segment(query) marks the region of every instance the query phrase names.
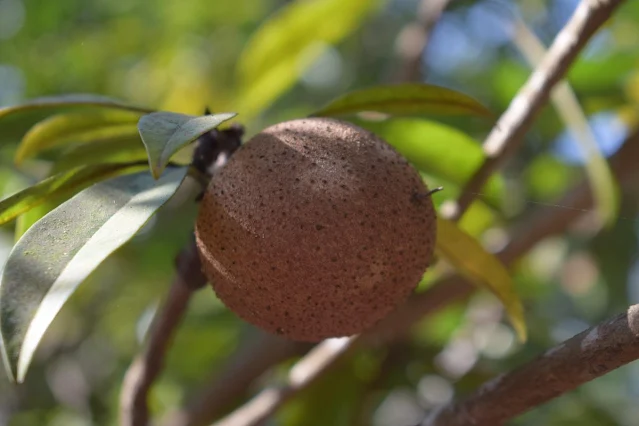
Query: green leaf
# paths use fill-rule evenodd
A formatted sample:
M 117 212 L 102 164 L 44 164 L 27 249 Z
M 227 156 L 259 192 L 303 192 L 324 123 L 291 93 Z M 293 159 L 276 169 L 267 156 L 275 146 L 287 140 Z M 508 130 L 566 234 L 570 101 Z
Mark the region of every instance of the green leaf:
M 557 199 L 563 194 L 582 177 L 577 167 L 572 167 L 567 165 L 563 162 L 551 155 L 546 153 L 542 153 L 535 156 L 534 160 L 531 161 L 523 173 L 526 187 L 526 193 L 532 200 L 539 201 L 552 201 Z
M 623 80 L 636 70 L 639 57 L 639 52 L 635 49 L 628 51 L 610 51 L 594 57 L 582 57 L 577 60 L 568 72 L 568 79 L 570 83 L 578 93 L 609 93 L 621 86 Z
M 195 116 L 169 112 L 157 112 L 143 116 L 139 121 L 138 129 L 147 151 L 150 167 L 153 175 L 157 180 L 172 156 L 182 148 L 205 133 L 214 129 L 224 122 L 236 116 L 236 113 L 224 113 L 201 116 Z
M 15 106 L 0 108 L 0 120 L 8 116 L 39 109 L 51 109 L 75 107 L 96 107 L 125 110 L 134 111 L 145 113 L 152 112 L 152 109 L 131 105 L 115 99 L 99 95 L 87 94 L 68 94 L 64 95 L 37 98 Z
M 295 84 L 299 77 L 328 46 L 339 42 L 359 27 L 365 18 L 383 3 L 377 0 L 297 0 L 287 4 L 262 25 L 252 36 L 238 62 L 238 72 L 240 87 L 244 90 L 240 97 L 240 112 L 244 115 L 251 116 L 270 103 Z
M 509 273 L 501 262 L 493 255 L 487 252 L 478 241 L 464 232 L 454 222 L 438 217 L 437 224 L 437 251 L 445 258 L 462 274 L 466 276 L 479 287 L 489 290 L 499 298 L 504 305 L 520 340 L 525 342 L 527 333 L 522 303 L 515 291 L 513 282 Z
M 140 118 L 140 114 L 126 111 L 105 111 L 79 112 L 55 115 L 38 123 L 29 130 L 23 138 L 16 152 L 15 159 L 16 165 L 28 158 L 34 157 L 42 151 L 67 144 L 89 142 L 95 140 L 103 140 L 126 136 L 138 138 L 136 124 Z
M 465 94 L 446 88 L 427 84 L 413 83 L 404 84 L 379 86 L 353 91 L 338 98 L 313 115 L 318 116 L 337 116 L 352 115 L 364 112 L 375 112 L 398 116 L 449 115 L 470 115 L 492 117 L 492 113 L 478 101 Z
M 14 237 L 14 241 L 17 242 L 23 236 L 26 231 L 43 217 L 51 211 L 67 200 L 70 196 L 63 196 L 66 194 L 62 194 L 48 199 L 41 204 L 34 207 L 17 217 L 15 224 Z
M 358 410 L 365 394 L 367 383 L 378 374 L 383 357 L 375 353 L 362 352 L 349 359 L 317 378 L 313 385 L 297 395 L 291 403 L 286 405 L 282 411 L 277 413 L 275 420 L 278 424 L 292 426 L 352 426 L 357 424 Z M 396 368 L 401 369 L 401 366 L 396 364 Z
M 427 174 L 444 180 L 456 186 L 461 187 L 468 181 L 484 160 L 484 155 L 480 144 L 464 133 L 446 125 L 421 119 L 405 118 L 398 118 L 377 122 L 353 121 L 377 134 L 391 145 L 419 170 Z M 502 177 L 498 175 L 493 175 L 482 189 L 480 196 L 486 203 L 496 208 L 500 207 L 505 185 Z
M 78 167 L 69 171 L 59 173 L 48 178 L 5 199 L 0 202 L 0 226 L 14 219 L 21 214 L 46 201 L 54 198 L 78 191 L 94 183 L 122 173 L 136 171 L 145 168 L 145 163 L 126 163 L 122 164 L 102 164 Z
M 187 168 L 172 168 L 157 181 L 147 172 L 123 176 L 99 183 L 85 190 L 52 211 L 27 231 L 12 250 L 5 267 L 0 288 L 0 328 L 2 333 L 3 349 L 2 355 L 9 373 L 19 382 L 23 380 L 35 350 L 47 328 L 63 305 L 80 283 L 110 255 L 134 236 L 156 211 L 176 192 L 187 172 Z
M 414 330 L 413 335 L 416 341 L 424 345 L 440 347 L 444 347 L 451 339 L 453 335 L 463 324 L 466 317 L 466 308 L 462 303 L 458 302 L 451 305 L 447 305 L 432 315 L 429 315 L 417 324 Z
M 122 163 L 147 160 L 146 150 L 141 140 L 136 128 L 135 129 L 135 134 L 127 136 L 125 135 L 71 146 L 60 154 L 53 164 L 53 172 L 55 173 L 90 164 L 101 164 Z

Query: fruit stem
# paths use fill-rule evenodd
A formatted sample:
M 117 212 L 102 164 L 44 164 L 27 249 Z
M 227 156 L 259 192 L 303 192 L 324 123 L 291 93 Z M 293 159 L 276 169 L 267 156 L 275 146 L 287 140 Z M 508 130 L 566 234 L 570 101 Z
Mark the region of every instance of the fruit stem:
M 443 190 L 444 189 L 442 186 L 435 188 L 425 193 L 419 193 L 415 192 L 413 195 L 414 200 L 419 201 L 431 196 L 436 193 Z

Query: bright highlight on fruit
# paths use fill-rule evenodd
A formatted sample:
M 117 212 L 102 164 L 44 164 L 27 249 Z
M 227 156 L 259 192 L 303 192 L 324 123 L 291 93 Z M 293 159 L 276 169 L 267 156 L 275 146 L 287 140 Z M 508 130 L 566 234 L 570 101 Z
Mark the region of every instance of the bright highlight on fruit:
M 242 146 L 213 178 L 202 201 L 196 226 L 197 243 L 206 274 L 219 298 L 240 317 L 259 327 L 295 340 L 312 341 L 361 333 L 386 316 L 412 293 L 430 263 L 435 245 L 436 229 L 435 211 L 427 189 L 416 170 L 387 143 L 368 131 L 348 123 L 332 119 L 314 118 L 286 122 L 267 128 Z

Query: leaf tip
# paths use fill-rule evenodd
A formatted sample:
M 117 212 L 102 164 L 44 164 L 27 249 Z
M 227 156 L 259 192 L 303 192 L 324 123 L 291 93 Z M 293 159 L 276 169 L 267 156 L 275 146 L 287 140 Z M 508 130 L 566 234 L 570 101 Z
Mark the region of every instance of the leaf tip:
M 17 375 L 16 369 L 14 364 L 10 361 L 8 353 L 4 342 L 4 338 L 0 334 L 0 351 L 4 367 L 7 377 L 11 383 L 15 384 L 22 383 L 22 381 L 20 378 L 16 379 Z
M 15 378 L 14 383 L 19 384 L 23 383 L 27 373 L 31 361 L 31 357 L 23 362 L 23 354 L 21 354 L 19 363 L 18 364 L 17 369 L 18 370 L 13 372 Z
M 510 321 L 515 331 L 518 341 L 522 344 L 527 341 L 528 333 L 525 319 L 523 306 L 520 299 L 511 306 L 507 308 L 508 314 L 510 318 Z
M 14 165 L 18 167 L 21 166 L 26 158 L 24 151 L 18 148 L 18 149 L 15 154 L 13 159 Z
M 526 343 L 528 336 L 528 334 L 526 326 L 524 322 L 523 321 L 520 323 L 513 323 L 518 340 L 521 344 Z
M 151 165 L 150 170 L 152 177 L 156 180 L 160 179 L 161 176 L 165 168 L 161 164 L 157 164 L 155 165 Z

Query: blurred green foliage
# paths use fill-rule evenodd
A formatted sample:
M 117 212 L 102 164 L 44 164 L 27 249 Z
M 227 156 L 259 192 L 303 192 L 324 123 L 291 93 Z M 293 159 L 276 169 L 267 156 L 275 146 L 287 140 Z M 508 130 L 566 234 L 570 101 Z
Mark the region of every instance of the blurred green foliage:
M 417 0 L 364 1 L 360 0 L 242 0 L 210 2 L 202 0 L 87 0 L 0 0 L 0 108 L 35 97 L 79 92 L 104 94 L 146 107 L 198 115 L 208 106 L 215 112 L 236 111 L 251 135 L 269 124 L 313 113 L 346 91 L 392 81 L 403 61 L 397 47 L 400 32 L 415 19 Z M 480 293 L 467 304 L 454 306 L 418 324 L 409 340 L 389 349 L 363 350 L 283 408 L 272 424 L 394 425 L 415 422 L 424 410 L 469 391 L 488 378 L 508 370 L 589 326 L 639 301 L 637 191 L 625 191 L 617 223 L 593 236 L 585 225 L 538 245 L 512 272 L 524 302 L 530 337 L 526 345 L 518 345 L 511 329 L 503 321 L 503 309 L 493 297 Z M 155 307 L 166 292 L 173 272 L 173 259 L 190 233 L 197 208 L 177 195 L 137 236 L 91 275 L 60 312 L 41 344 L 25 384 L 17 388 L 0 378 L 0 425 L 117 425 L 118 396 L 124 371 L 138 350 Z M 511 42 L 505 10 L 516 10 L 547 45 L 574 10 L 577 0 L 484 0 L 453 2 L 436 27 L 423 56 L 424 81 L 457 89 L 473 96 L 499 115 L 529 75 L 529 69 Z M 461 224 L 489 247 L 499 247 L 506 230 L 541 204 L 554 205 L 564 191 L 584 177 L 583 162 L 573 138 L 552 108 L 543 110 L 519 154 L 488 186 Z M 588 46 L 568 75 L 604 155 L 612 155 L 636 121 L 639 108 L 639 2 L 629 0 Z M 184 404 L 244 341 L 254 336 L 254 330 L 225 309 L 210 290 L 198 292 L 172 348 L 164 374 L 152 393 L 153 416 L 161 417 Z M 635 401 L 639 394 L 639 366 L 631 364 L 515 420 L 514 425 L 635 425 L 639 414 Z M 414 119 L 390 122 L 384 131 L 397 134 L 406 145 L 422 139 L 448 161 L 432 165 L 425 177 L 431 186 L 445 184 L 445 191 L 434 196 L 437 204 L 456 195 L 477 150 L 452 165 L 441 141 L 449 137 L 467 145 L 483 140 L 492 124 L 476 118 L 450 117 L 434 122 Z M 44 115 L 34 112 L 2 123 L 0 135 L 0 194 L 3 198 L 48 176 L 54 169 L 51 152 L 13 164 L 19 138 Z M 13 244 L 15 231 L 21 234 L 33 220 L 30 213 L 0 228 L 0 265 Z M 67 147 L 83 162 L 82 145 Z M 270 34 L 261 24 L 271 17 Z

